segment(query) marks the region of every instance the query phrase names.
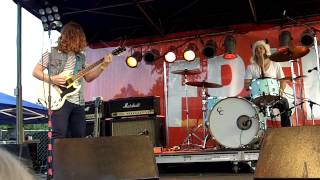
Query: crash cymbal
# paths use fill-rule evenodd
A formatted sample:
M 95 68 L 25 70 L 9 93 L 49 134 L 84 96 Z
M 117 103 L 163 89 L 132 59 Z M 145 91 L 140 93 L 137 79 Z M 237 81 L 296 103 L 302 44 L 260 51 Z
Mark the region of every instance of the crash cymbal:
M 306 55 L 310 51 L 309 48 L 302 46 L 295 46 L 297 47 L 289 48 L 284 48 L 277 51 L 277 52 L 272 54 L 269 58 L 273 61 L 279 62 L 283 62 L 291 60 L 294 60 L 302 57 Z
M 200 70 L 196 69 L 190 70 L 187 69 L 183 70 L 178 70 L 172 71 L 170 72 L 174 74 L 187 75 L 192 75 L 199 74 L 202 72 Z
M 196 82 L 198 81 L 194 81 L 192 82 L 188 82 L 185 84 L 192 86 L 200 87 L 213 88 L 218 88 L 223 86 L 218 84 L 217 84 L 204 81 Z
M 278 79 L 279 80 L 288 80 L 292 81 L 292 77 L 290 76 L 288 77 L 286 77 Z M 307 77 L 306 75 L 301 75 L 303 76 L 298 76 L 293 79 L 295 80 Z

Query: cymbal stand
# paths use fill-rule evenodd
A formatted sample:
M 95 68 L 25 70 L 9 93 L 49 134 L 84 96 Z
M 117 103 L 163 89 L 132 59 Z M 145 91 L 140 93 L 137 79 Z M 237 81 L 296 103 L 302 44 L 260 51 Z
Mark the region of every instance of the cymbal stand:
M 295 81 L 296 75 L 294 71 L 294 62 L 297 62 L 293 60 L 288 61 L 290 62 L 291 73 L 292 81 L 294 102 L 294 106 L 296 118 L 296 124 L 297 128 L 299 126 L 298 121 L 298 117 L 299 119 L 296 103 L 297 105 L 296 88 L 296 79 Z M 292 126 L 293 126 L 292 122 L 291 125 Z
M 199 137 L 194 134 L 194 133 L 197 129 L 201 127 L 202 126 L 198 126 L 195 130 L 191 130 L 190 127 L 189 120 L 189 116 L 188 99 L 188 87 L 187 82 L 188 82 L 187 78 L 187 74 L 184 74 L 184 78 L 185 94 L 185 101 L 186 106 L 185 110 L 186 114 L 187 128 L 187 136 L 184 140 L 182 144 L 182 145 L 186 145 L 188 148 L 190 145 L 194 145 L 196 144 L 192 144 L 191 140 L 192 136 L 196 137 L 197 139 L 201 141 Z M 197 146 L 199 146 L 199 145 L 195 145 Z
M 304 113 L 303 102 L 300 107 L 302 112 L 301 115 L 302 113 L 302 125 L 306 124 L 305 123 L 305 117 Z M 299 83 L 298 86 L 299 84 L 300 99 L 304 96 L 302 94 L 303 86 L 301 84 L 301 80 L 298 79 Z M 302 75 L 300 69 L 300 63 L 299 65 L 300 61 L 298 60 L 296 61 L 297 63 L 298 74 L 297 75 L 298 77 Z
M 209 134 L 207 134 L 207 130 L 206 119 L 208 115 L 207 110 L 208 109 L 207 106 L 208 102 L 207 98 L 207 94 L 204 86 L 202 86 L 202 110 L 203 120 L 202 124 L 203 130 L 203 141 L 202 148 L 205 148 L 206 147 L 206 143 L 209 136 Z

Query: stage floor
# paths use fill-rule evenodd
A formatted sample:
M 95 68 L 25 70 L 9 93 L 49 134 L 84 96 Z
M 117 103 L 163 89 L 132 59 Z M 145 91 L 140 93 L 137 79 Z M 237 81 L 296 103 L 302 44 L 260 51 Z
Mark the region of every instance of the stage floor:
M 180 151 L 168 152 L 156 153 L 155 157 L 159 172 L 160 180 L 213 180 L 252 180 L 255 167 L 257 161 L 259 156 L 259 150 L 240 149 L 236 150 L 219 150 L 211 151 L 207 149 L 203 151 Z M 46 175 L 42 174 L 37 174 L 37 179 L 42 180 L 46 179 Z

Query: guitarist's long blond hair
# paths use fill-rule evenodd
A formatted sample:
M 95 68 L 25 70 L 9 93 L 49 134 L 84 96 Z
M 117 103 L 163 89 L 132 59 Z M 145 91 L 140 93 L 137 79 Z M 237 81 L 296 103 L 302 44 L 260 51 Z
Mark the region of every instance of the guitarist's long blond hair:
M 87 45 L 86 37 L 82 27 L 81 26 L 81 25 L 75 22 L 70 22 L 65 25 L 64 26 L 61 32 L 61 36 L 59 37 L 58 44 L 58 50 L 59 50 L 66 53 L 68 52 L 72 52 L 79 53 L 84 50 L 84 49 Z

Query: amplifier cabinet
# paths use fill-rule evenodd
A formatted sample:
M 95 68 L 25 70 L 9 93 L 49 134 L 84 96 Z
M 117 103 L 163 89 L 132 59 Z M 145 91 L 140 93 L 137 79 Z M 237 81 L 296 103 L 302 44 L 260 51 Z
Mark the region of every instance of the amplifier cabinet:
M 141 116 L 148 115 L 155 116 L 160 114 L 160 97 L 158 96 L 146 96 L 142 97 L 131 97 L 115 99 L 108 101 L 108 117 L 115 118 L 126 117 L 137 116 Z
M 112 119 L 112 136 L 117 136 L 138 135 L 145 135 L 149 136 L 151 141 L 154 146 L 162 146 L 164 142 L 162 127 L 162 122 L 160 117 L 154 116 L 141 116 L 139 117 L 135 116 L 137 117 L 117 118 Z

